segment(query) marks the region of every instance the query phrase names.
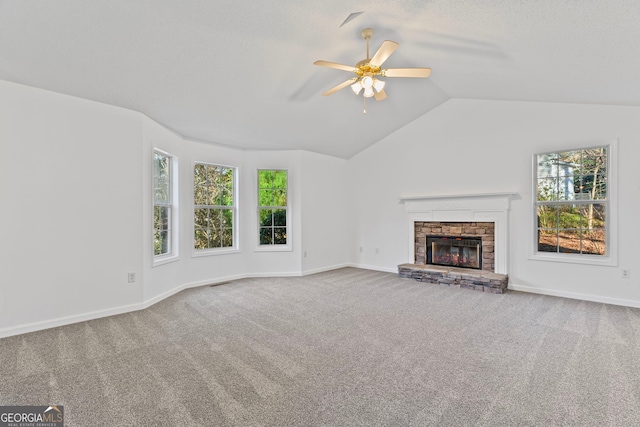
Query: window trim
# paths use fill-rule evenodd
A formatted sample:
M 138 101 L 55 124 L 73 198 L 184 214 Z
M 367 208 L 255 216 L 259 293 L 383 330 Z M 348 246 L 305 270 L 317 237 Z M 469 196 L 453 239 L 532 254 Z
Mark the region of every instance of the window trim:
M 532 157 L 531 181 L 532 195 L 532 229 L 529 260 L 576 264 L 618 267 L 618 210 L 617 206 L 618 194 L 618 139 L 613 140 L 592 144 L 588 144 L 557 150 L 534 153 Z M 537 157 L 542 154 L 581 150 L 585 150 L 600 147 L 607 147 L 607 167 L 606 236 L 605 242 L 607 250 L 607 255 L 576 254 L 543 252 L 539 252 L 537 246 Z
M 197 160 L 193 160 L 190 171 L 190 202 L 191 216 L 190 220 L 191 228 L 191 235 L 190 239 L 191 257 L 193 258 L 229 254 L 241 252 L 240 247 L 240 232 L 239 221 L 240 211 L 239 207 L 240 203 L 239 196 L 239 166 L 228 165 L 221 163 Z M 196 164 L 225 168 L 233 170 L 233 197 L 234 203 L 232 208 L 233 212 L 233 225 L 232 229 L 233 237 L 233 245 L 230 247 L 226 247 L 199 249 L 195 249 L 195 222 L 194 220 L 196 207 L 194 193 L 195 184 L 194 169 Z
M 289 252 L 293 251 L 291 232 L 292 228 L 291 223 L 291 189 L 290 171 L 288 168 L 268 167 L 260 167 L 255 169 L 254 170 L 254 189 L 255 193 L 254 198 L 256 204 L 255 209 L 255 236 L 254 241 L 255 243 L 254 252 Z M 260 243 L 260 234 L 259 213 L 260 209 L 259 200 L 259 171 L 265 171 L 263 170 L 284 171 L 287 173 L 287 194 L 286 217 L 286 223 L 287 243 L 283 245 L 270 244 L 266 245 Z
M 155 146 L 152 151 L 151 186 L 152 190 L 151 194 L 152 214 L 151 229 L 152 227 L 152 267 L 162 265 L 179 260 L 179 202 L 179 160 L 176 156 Z M 155 167 L 153 158 L 156 153 L 168 157 L 170 161 L 170 180 L 169 197 L 170 201 L 169 205 L 170 209 L 170 241 L 171 249 L 168 253 L 156 255 L 154 253 L 153 237 L 155 233 L 155 222 L 154 218 L 155 208 Z

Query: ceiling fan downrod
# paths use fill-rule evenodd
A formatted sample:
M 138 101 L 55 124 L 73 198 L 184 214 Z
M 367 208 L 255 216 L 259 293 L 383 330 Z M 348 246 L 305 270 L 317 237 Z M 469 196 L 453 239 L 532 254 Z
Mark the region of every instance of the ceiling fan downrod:
M 361 31 L 361 35 L 366 41 L 366 57 L 367 63 L 370 58 L 370 40 L 374 33 L 374 30 L 370 28 L 366 28 Z

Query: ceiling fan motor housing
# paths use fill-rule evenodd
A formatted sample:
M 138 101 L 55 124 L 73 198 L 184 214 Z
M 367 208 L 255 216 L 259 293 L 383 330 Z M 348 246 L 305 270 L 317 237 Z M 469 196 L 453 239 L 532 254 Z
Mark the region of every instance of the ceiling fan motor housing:
M 373 65 L 369 63 L 370 59 L 366 59 L 359 61 L 356 65 L 356 70 L 354 71 L 360 78 L 370 72 L 372 75 L 377 75 L 381 74 L 381 67 Z

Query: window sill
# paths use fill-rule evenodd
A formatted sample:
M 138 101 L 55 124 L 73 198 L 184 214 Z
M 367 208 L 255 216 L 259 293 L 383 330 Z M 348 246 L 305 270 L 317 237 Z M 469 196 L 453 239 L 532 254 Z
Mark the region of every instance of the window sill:
M 212 256 L 232 254 L 238 253 L 242 252 L 237 248 L 226 248 L 222 249 L 210 249 L 194 250 L 192 253 L 192 258 Z
M 152 267 L 155 267 L 167 264 L 178 261 L 180 259 L 178 255 L 165 255 L 161 256 L 154 256 Z
M 254 252 L 289 252 L 293 251 L 293 248 L 289 245 L 260 245 L 260 246 L 255 247 Z
M 587 255 L 557 254 L 558 253 L 534 253 L 527 259 L 535 261 L 543 261 L 564 263 L 571 264 L 577 264 L 598 266 L 617 267 L 617 260 L 609 256 Z

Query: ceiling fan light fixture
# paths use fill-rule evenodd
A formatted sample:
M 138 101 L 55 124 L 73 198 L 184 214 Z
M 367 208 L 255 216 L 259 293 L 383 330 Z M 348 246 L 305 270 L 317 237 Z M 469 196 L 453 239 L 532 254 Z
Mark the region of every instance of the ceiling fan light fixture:
M 372 87 L 365 87 L 364 92 L 364 97 L 369 98 L 374 96 L 374 91 Z
M 356 95 L 358 95 L 363 88 L 363 87 L 360 81 L 359 80 L 350 86 Z
M 374 81 L 374 79 L 369 75 L 365 75 L 361 80 L 362 87 L 366 89 L 371 89 L 373 85 Z
M 380 92 L 384 89 L 385 85 L 385 82 L 374 78 L 373 81 L 373 86 L 376 91 L 376 92 Z

